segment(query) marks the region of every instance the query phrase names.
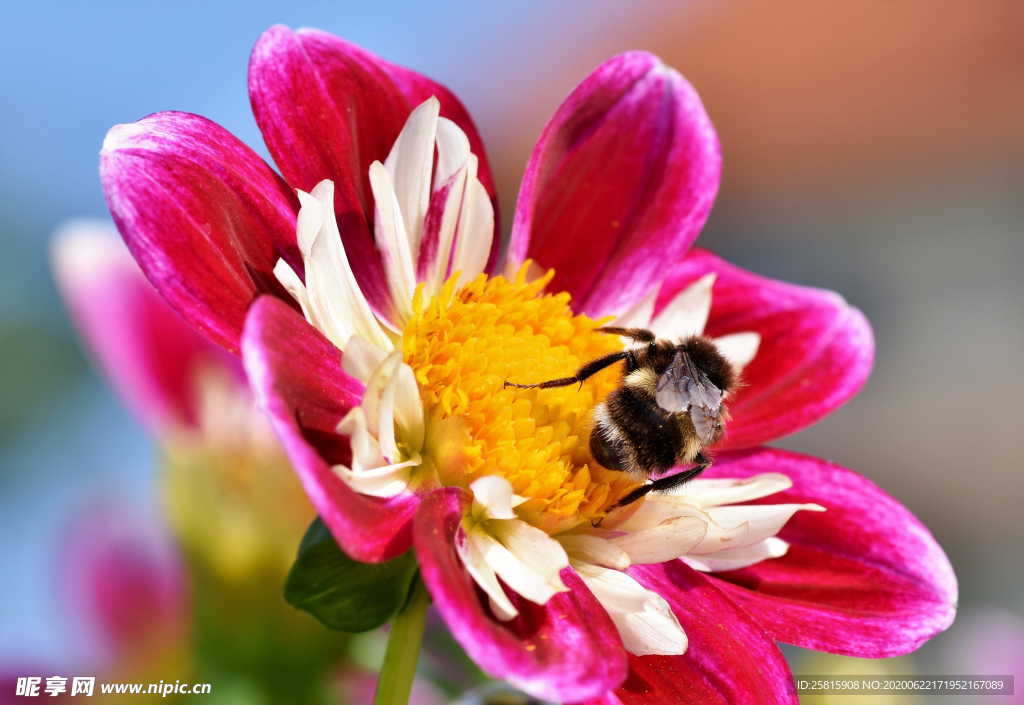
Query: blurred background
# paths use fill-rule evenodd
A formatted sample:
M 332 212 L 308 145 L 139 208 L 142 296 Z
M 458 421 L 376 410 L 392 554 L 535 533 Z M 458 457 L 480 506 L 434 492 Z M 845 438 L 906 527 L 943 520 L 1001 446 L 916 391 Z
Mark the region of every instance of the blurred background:
M 157 452 L 149 436 L 87 362 L 57 295 L 49 269 L 48 250 L 53 231 L 69 217 L 106 215 L 97 175 L 97 152 L 107 128 L 157 110 L 181 109 L 209 116 L 267 155 L 249 111 L 245 80 L 248 52 L 261 31 L 275 22 L 323 28 L 444 82 L 459 95 L 477 120 L 495 169 L 506 228 L 523 166 L 538 132 L 563 96 L 600 61 L 621 50 L 641 47 L 659 54 L 698 87 L 723 143 L 725 180 L 700 244 L 758 273 L 837 290 L 866 312 L 876 331 L 876 370 L 861 396 L 820 424 L 780 443 L 785 447 L 829 458 L 872 478 L 914 511 L 947 549 L 961 582 L 961 609 L 955 626 L 908 659 L 881 665 L 894 673 L 1024 673 L 1024 564 L 1020 559 L 1024 476 L 1021 450 L 1024 336 L 1024 180 L 1024 6 L 1015 0 L 867 2 L 701 2 L 337 3 L 246 3 L 62 2 L 39 0 L 5 7 L 8 30 L 0 47 L 0 227 L 6 252 L 0 263 L 0 535 L 3 546 L 0 664 L 68 664 L 92 653 L 65 595 L 62 568 L 75 521 L 99 501 L 115 501 L 137 515 L 158 516 Z M 868 672 L 869 665 L 814 661 L 793 650 L 796 673 Z

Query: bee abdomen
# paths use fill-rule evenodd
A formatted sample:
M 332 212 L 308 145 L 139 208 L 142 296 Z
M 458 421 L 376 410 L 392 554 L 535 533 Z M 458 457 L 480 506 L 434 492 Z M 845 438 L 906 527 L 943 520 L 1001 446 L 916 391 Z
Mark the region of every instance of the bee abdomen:
M 612 393 L 598 409 L 595 415 L 595 427 L 591 437 L 591 449 L 597 462 L 607 468 L 647 472 L 666 470 L 675 464 L 683 444 L 682 432 L 676 419 L 659 407 L 651 394 L 641 389 L 625 386 Z
M 632 450 L 628 441 L 610 418 L 606 404 L 602 402 L 595 410 L 595 424 L 590 437 L 590 451 L 597 463 L 606 468 L 613 470 L 628 471 L 632 469 L 635 464 Z

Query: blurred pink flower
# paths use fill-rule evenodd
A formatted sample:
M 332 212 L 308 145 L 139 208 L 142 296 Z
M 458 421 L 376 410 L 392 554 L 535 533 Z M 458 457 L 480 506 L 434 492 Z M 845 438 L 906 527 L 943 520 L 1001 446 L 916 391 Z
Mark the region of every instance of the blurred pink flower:
M 162 437 L 173 431 L 196 427 L 200 407 L 199 390 L 196 378 L 203 366 L 235 370 L 239 388 L 245 389 L 245 381 L 236 359 L 198 334 L 172 309 L 165 304 L 146 281 L 109 224 L 83 220 L 67 222 L 56 234 L 53 251 L 53 268 L 57 283 L 73 320 L 98 365 L 120 395 L 151 431 Z
M 103 145 L 101 172 L 110 209 L 129 247 L 153 284 L 193 325 L 230 351 L 242 351 L 248 374 L 315 506 L 345 552 L 364 561 L 381 561 L 415 547 L 425 583 L 455 636 L 484 670 L 540 697 L 565 701 L 770 703 L 797 702 L 792 680 L 775 640 L 841 653 L 877 657 L 907 652 L 950 624 L 955 611 L 956 581 L 941 548 L 912 514 L 868 481 L 841 467 L 758 445 L 805 427 L 855 395 L 870 372 L 874 342 L 864 317 L 835 293 L 767 280 L 691 247 L 712 207 L 720 174 L 719 144 L 698 96 L 681 76 L 644 52 L 625 53 L 602 64 L 572 92 L 543 131 L 523 178 L 507 254 L 499 259 L 493 188 L 482 144 L 464 108 L 446 88 L 323 32 L 274 27 L 261 36 L 251 56 L 249 86 L 254 113 L 283 178 L 224 129 L 199 116 L 169 112 L 112 128 Z M 502 379 L 552 376 L 620 343 L 594 332 L 595 319 L 611 316 L 674 338 L 705 332 L 744 374 L 745 386 L 730 399 L 731 420 L 711 471 L 677 491 L 607 514 L 632 481 L 594 464 L 584 444 L 590 409 L 616 382 L 606 376 L 580 389 L 520 393 L 501 389 Z M 609 514 L 599 530 L 589 520 Z
M 90 508 L 74 518 L 61 549 L 59 577 L 59 591 L 92 638 L 92 642 L 108 652 L 104 665 L 128 658 L 139 659 L 180 645 L 187 636 L 189 609 L 189 592 L 184 568 L 169 538 L 161 533 L 152 522 L 148 522 L 125 506 L 104 503 Z
M 153 290 L 110 224 L 75 220 L 61 227 L 53 244 L 53 266 L 56 279 L 72 318 L 95 361 L 117 391 L 158 440 L 162 456 L 161 498 L 177 541 L 192 558 L 203 558 L 208 569 L 231 582 L 284 574 L 312 512 L 264 414 L 257 409 L 239 360 L 196 332 Z

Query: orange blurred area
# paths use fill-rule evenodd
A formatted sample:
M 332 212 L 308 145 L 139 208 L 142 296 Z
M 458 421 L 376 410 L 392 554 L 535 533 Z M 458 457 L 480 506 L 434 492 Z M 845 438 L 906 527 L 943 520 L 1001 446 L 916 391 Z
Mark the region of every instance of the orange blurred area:
M 725 3 L 636 3 L 605 9 L 601 17 L 573 16 L 569 27 L 547 28 L 546 41 L 510 66 L 502 61 L 493 69 L 516 88 L 521 100 L 490 107 L 485 128 L 497 138 L 490 141 L 503 184 L 514 184 L 540 126 L 565 92 L 598 61 L 624 48 L 643 48 L 658 54 L 696 85 L 720 134 L 725 156 L 723 196 L 729 199 L 783 199 L 803 201 L 824 196 L 855 197 L 850 191 L 879 189 L 896 181 L 985 168 L 987 162 L 1020 159 L 1024 146 L 1024 6 L 1014 0 L 870 2 L 824 3 L 806 0 L 775 3 L 747 0 Z

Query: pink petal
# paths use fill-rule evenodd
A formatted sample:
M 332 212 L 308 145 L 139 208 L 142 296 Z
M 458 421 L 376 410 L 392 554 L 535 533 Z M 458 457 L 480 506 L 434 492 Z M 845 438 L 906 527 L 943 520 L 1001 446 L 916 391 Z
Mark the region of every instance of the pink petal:
M 956 613 L 957 583 L 948 559 L 929 531 L 904 507 L 870 481 L 846 469 L 821 460 L 781 450 L 763 448 L 720 454 L 707 476 L 743 478 L 762 472 L 780 472 L 792 478 L 794 487 L 758 501 L 767 503 L 814 502 L 828 508 L 824 513 L 801 512 L 793 517 L 779 535 L 791 545 L 783 558 L 769 560 L 741 570 L 716 574 L 718 588 L 751 614 L 777 640 L 819 650 L 870 658 L 888 657 L 907 653 L 951 624 Z
M 551 289 L 572 293 L 575 310 L 595 315 L 624 312 L 664 279 L 664 264 L 679 259 L 696 238 L 710 211 L 720 180 L 720 152 L 716 134 L 692 85 L 654 56 L 644 52 L 628 52 L 604 62 L 571 93 L 546 126 L 529 161 L 517 203 L 509 254 L 514 263 L 532 257 L 543 267 L 557 270 Z
M 565 568 L 560 575 L 571 591 L 557 594 L 542 607 L 512 595 L 520 615 L 507 623 L 496 620 L 482 601 L 482 594 L 459 560 L 455 545 L 461 519 L 469 501 L 468 493 L 458 488 L 442 488 L 424 498 L 415 522 L 415 541 L 423 578 L 448 626 L 473 660 L 488 674 L 506 681 L 534 696 L 549 700 L 574 702 L 596 697 L 620 684 L 626 673 L 626 657 L 617 633 L 607 614 L 571 569 Z
M 453 183 L 457 178 L 453 176 L 431 194 L 424 225 L 418 260 L 416 264 L 416 275 L 418 281 L 424 281 L 430 276 L 432 267 L 438 256 L 444 212 L 449 199 L 453 194 Z
M 137 654 L 140 648 L 161 648 L 185 637 L 189 599 L 186 572 L 170 540 L 147 518 L 122 506 L 104 503 L 90 508 L 74 518 L 62 547 L 59 590 L 71 606 L 74 614 L 103 645 L 115 652 Z
M 374 210 L 367 169 L 374 160 L 384 161 L 412 109 L 434 94 L 441 101 L 441 115 L 455 121 L 466 132 L 481 164 L 481 179 L 493 196 L 493 186 L 480 139 L 464 107 L 449 90 L 407 69 L 391 64 L 360 48 L 326 32 L 309 29 L 295 31 L 280 25 L 268 29 L 258 40 L 250 58 L 249 89 L 252 108 L 269 150 L 290 185 L 308 191 L 325 178 L 335 182 L 335 203 L 339 225 L 354 271 L 366 295 L 377 310 L 389 310 L 388 290 L 370 226 Z
M 261 291 L 285 294 L 271 272 L 280 256 L 298 264 L 295 242 L 296 200 L 282 180 L 256 154 L 221 127 L 204 118 L 186 113 L 167 112 L 151 115 L 136 123 L 114 126 L 107 135 L 101 154 L 100 171 L 108 205 L 121 234 L 151 282 L 183 316 L 216 342 L 236 353 L 247 306 Z
M 752 330 L 760 334 L 760 344 L 754 360 L 742 370 L 743 384 L 729 404 L 731 416 L 721 448 L 737 448 L 753 446 L 795 432 L 819 420 L 858 393 L 870 373 L 875 352 L 871 328 L 862 313 L 833 292 L 790 284 L 756 275 L 732 265 L 704 250 L 694 250 L 674 268 L 659 293 L 656 312 L 666 305 L 676 293 L 710 271 L 718 274 L 712 292 L 712 306 L 705 333 L 713 337 Z
M 244 364 L 259 403 L 270 416 L 273 425 L 312 503 L 345 552 L 360 561 L 377 562 L 397 556 L 411 546 L 411 523 L 418 501 L 414 494 L 400 495 L 384 500 L 355 493 L 331 470 L 331 464 L 349 463 L 349 450 L 344 438 L 335 433 L 338 422 L 361 399 L 363 388 L 360 382 L 344 374 L 341 367 L 342 353 L 286 304 L 266 295 L 255 302 L 246 321 L 242 342 Z
M 638 705 L 689 703 L 732 705 L 772 705 L 798 702 L 792 677 L 783 656 L 770 637 L 746 614 L 718 591 L 709 579 L 676 560 L 665 564 L 632 567 L 629 573 L 646 586 L 667 599 L 689 638 L 689 648 L 683 656 L 664 656 L 630 657 L 630 672 L 624 684 L 605 702 Z
M 128 404 L 151 429 L 158 431 L 195 422 L 194 386 L 197 370 L 204 364 L 222 364 L 235 368 L 238 364 L 221 349 L 202 338 L 161 298 L 146 280 L 112 227 L 73 222 L 59 232 L 54 249 L 54 270 L 61 293 L 79 331 L 99 365 Z

